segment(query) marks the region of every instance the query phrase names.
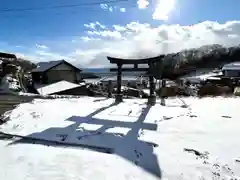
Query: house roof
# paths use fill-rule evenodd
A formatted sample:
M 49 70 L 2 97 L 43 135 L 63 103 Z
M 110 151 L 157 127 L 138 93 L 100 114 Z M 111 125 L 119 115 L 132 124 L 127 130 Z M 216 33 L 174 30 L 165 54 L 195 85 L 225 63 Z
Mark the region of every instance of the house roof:
M 223 66 L 222 70 L 240 70 L 240 62 L 232 62 L 234 63 L 230 63 Z
M 39 94 L 44 95 L 49 95 L 60 92 L 65 91 L 71 89 L 72 89 L 83 86 L 83 85 L 71 83 L 72 82 L 64 81 L 65 80 L 61 81 L 48 85 L 43 85 L 45 86 L 40 85 L 40 86 L 37 85 L 35 86 Z
M 65 63 L 74 68 L 80 71 L 81 71 L 80 69 L 69 63 L 64 60 L 60 60 L 56 61 L 51 61 L 45 62 L 41 62 L 37 64 L 37 68 L 33 69 L 32 72 L 44 72 L 53 68 L 54 67 L 55 67 L 62 63 Z

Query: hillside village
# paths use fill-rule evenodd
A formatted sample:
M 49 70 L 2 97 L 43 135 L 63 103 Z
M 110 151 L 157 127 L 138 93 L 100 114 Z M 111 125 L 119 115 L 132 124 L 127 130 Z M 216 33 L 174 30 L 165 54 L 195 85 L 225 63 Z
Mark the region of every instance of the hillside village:
M 239 77 L 239 64 L 237 60 L 240 55 L 240 49 L 238 46 L 226 48 L 220 45 L 202 46 L 198 49 L 192 49 L 173 54 L 168 54 L 160 57 L 161 65 L 156 65 L 154 69 L 154 93 L 158 98 L 180 96 L 217 96 L 222 95 L 226 96 L 239 95 L 238 79 Z M 25 96 L 48 98 L 64 96 L 72 97 L 79 96 L 104 97 L 113 97 L 117 95 L 117 72 L 109 72 L 105 75 L 94 72 L 88 72 L 73 65 L 65 60 L 59 60 L 43 62 L 39 62 L 35 64 L 26 60 L 20 59 L 13 54 L 5 53 L 0 53 L 1 63 L 1 94 L 5 93 L 6 98 L 10 94 L 14 94 L 23 99 L 30 99 Z M 126 98 L 147 98 L 151 96 L 149 91 L 150 85 L 148 69 L 134 67 L 130 70 L 135 73 L 130 76 L 123 73 L 121 80 L 121 94 Z M 8 102 L 7 108 L 2 104 L 2 113 L 18 104 L 14 102 L 12 104 Z M 6 99 L 5 98 L 2 94 L 2 99 Z M 159 78 L 159 72 L 161 77 Z
M 1 67 L 2 89 L 6 88 L 8 79 L 13 82 L 8 86 L 13 86 L 14 91 L 20 91 L 26 93 L 32 93 L 44 95 L 51 95 L 55 94 L 64 95 L 94 95 L 93 91 L 97 89 L 96 95 L 101 91 L 100 95 L 104 95 L 108 92 L 107 88 L 107 84 L 111 81 L 116 83 L 116 76 L 102 76 L 93 72 L 86 72 L 71 64 L 65 60 L 59 60 L 47 62 L 40 62 L 36 64 L 17 58 L 14 54 L 0 53 L 2 63 Z M 189 88 L 189 85 L 198 85 L 199 95 L 201 95 L 204 90 L 200 90 L 199 86 L 206 89 L 206 86 L 211 84 L 224 86 L 223 90 L 233 94 L 238 75 L 238 63 L 228 64 L 237 61 L 238 57 L 240 57 L 240 48 L 236 47 L 225 48 L 219 45 L 213 45 L 209 46 L 204 46 L 197 49 L 188 50 L 173 54 L 164 55 L 162 60 L 163 64 L 161 70 L 156 66 L 157 72 L 161 72 L 163 78 L 167 80 L 168 84 L 176 86 L 169 88 L 168 92 L 170 96 L 181 95 L 194 95 L 190 93 L 191 89 L 186 92 L 182 92 Z M 139 93 L 133 93 L 138 97 L 142 96 L 146 97 L 145 90 L 147 87 L 148 76 L 145 70 L 133 77 L 125 76 L 122 77 L 122 82 L 124 86 L 129 86 L 140 91 Z M 206 92 L 206 95 L 219 95 L 221 87 L 215 87 L 215 91 L 212 86 L 211 90 L 217 92 Z M 157 90 L 161 83 L 155 79 L 156 89 Z M 44 88 L 48 90 L 50 86 L 52 91 L 46 92 L 45 93 Z M 202 79 L 203 76 L 210 76 L 206 79 Z M 87 85 L 85 91 L 83 84 Z M 62 89 L 57 89 L 60 87 L 66 86 Z M 186 86 L 182 87 L 183 81 Z M 114 75 L 114 72 L 108 72 Z M 231 88 L 227 90 L 226 86 Z M 95 87 L 97 83 L 99 87 Z M 227 63 L 228 65 L 224 67 Z

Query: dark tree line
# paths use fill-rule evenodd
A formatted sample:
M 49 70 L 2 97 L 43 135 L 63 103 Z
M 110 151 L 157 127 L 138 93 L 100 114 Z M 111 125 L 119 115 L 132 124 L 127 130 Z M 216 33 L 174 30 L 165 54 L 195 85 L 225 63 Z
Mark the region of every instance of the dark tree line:
M 164 57 L 163 62 L 163 71 L 164 77 L 166 77 L 172 79 L 185 75 L 199 69 L 203 69 L 206 68 L 210 69 L 221 68 L 224 64 L 236 61 L 240 61 L 240 46 L 229 47 L 225 47 L 220 45 L 214 44 L 216 45 L 211 45 L 203 46 L 199 48 L 186 50 L 176 53 L 168 54 Z
M 25 72 L 31 71 L 33 69 L 37 67 L 36 64 L 32 63 L 32 62 L 21 58 L 17 58 L 16 60 L 11 61 L 11 64 L 13 64 L 17 66 L 20 66 L 23 70 Z

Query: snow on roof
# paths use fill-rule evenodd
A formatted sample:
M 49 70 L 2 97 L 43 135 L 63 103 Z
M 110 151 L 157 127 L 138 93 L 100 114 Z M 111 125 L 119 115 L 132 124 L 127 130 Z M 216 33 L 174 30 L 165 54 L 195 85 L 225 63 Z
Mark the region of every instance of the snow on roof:
M 223 66 L 222 70 L 240 70 L 240 62 L 232 62 L 234 63 L 230 63 Z
M 45 95 L 50 95 L 54 93 L 60 92 L 71 89 L 76 88 L 81 86 L 83 85 L 76 84 L 63 80 L 64 81 L 60 81 L 49 85 L 40 85 L 42 86 L 36 85 L 37 91 L 40 93 L 38 94 Z
M 9 121 L 1 126 L 1 131 L 6 133 L 66 143 L 73 143 L 77 145 L 86 145 L 98 147 L 114 148 L 113 154 L 99 153 L 96 148 L 92 151 L 76 147 L 72 150 L 69 145 L 54 147 L 48 142 L 42 141 L 33 142 L 15 139 L 0 142 L 0 150 L 1 166 L 6 168 L 0 172 L 0 179 L 9 180 L 15 179 L 24 180 L 26 176 L 30 179 L 58 179 L 63 176 L 65 180 L 78 178 L 87 179 L 109 180 L 118 178 L 122 180 L 133 179 L 146 179 L 150 180 L 163 179 L 215 179 L 216 175 L 222 179 L 240 179 L 239 162 L 240 143 L 239 139 L 240 133 L 239 108 L 240 98 L 188 98 L 170 98 L 166 100 L 166 106 L 161 106 L 158 99 L 156 105 L 149 109 L 145 104 L 147 100 L 139 99 L 127 100 L 117 105 L 113 105 L 114 99 L 83 97 L 75 100 L 63 99 L 45 100 L 37 99 L 30 103 L 21 104 L 9 114 Z M 189 108 L 182 108 L 183 102 L 187 104 Z M 152 175 L 158 175 L 163 178 L 157 178 Z

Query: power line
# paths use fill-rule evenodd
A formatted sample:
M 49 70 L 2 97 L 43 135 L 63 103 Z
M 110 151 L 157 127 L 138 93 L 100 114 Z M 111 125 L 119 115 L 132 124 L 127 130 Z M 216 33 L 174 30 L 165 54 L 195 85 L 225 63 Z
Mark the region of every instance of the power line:
M 28 11 L 41 10 L 52 9 L 69 8 L 73 7 L 90 6 L 102 4 L 114 3 L 121 2 L 126 2 L 129 0 L 114 0 L 106 1 L 108 0 L 104 0 L 102 1 L 96 2 L 84 3 L 76 4 L 60 5 L 44 7 L 34 7 L 30 8 L 14 9 L 9 8 L 5 9 L 0 9 L 0 13 L 11 12 L 17 12 Z
M 92 9 L 88 12 L 90 13 L 95 12 L 101 13 L 105 13 L 109 11 L 109 9 Z M 66 13 L 66 12 L 55 12 L 51 11 L 51 17 L 66 15 Z M 3 13 L 5 15 L 1 16 L 0 15 L 0 19 L 9 19 L 13 17 L 9 15 L 13 15 L 12 13 L 8 14 L 9 13 Z M 135 4 L 129 4 L 128 6 L 127 4 L 126 10 L 128 11 L 133 9 L 137 7 L 137 5 Z M 70 12 L 68 12 L 67 13 L 69 16 L 74 15 L 78 15 L 80 13 L 79 9 L 78 11 L 74 10 Z M 26 18 L 26 14 L 24 15 L 16 15 L 18 16 L 14 15 L 15 20 L 16 19 L 24 19 Z M 116 10 L 113 9 L 113 10 L 114 11 L 110 13 L 114 13 L 115 10 L 116 12 Z M 0 14 L 2 13 L 1 10 L 0 9 Z M 29 11 L 25 13 L 30 13 L 30 11 Z M 32 18 L 36 16 L 31 16 Z M 114 7 L 113 5 L 112 7 Z M 118 11 L 119 11 L 118 9 L 117 12 Z M 80 12 L 82 13 L 82 11 Z

